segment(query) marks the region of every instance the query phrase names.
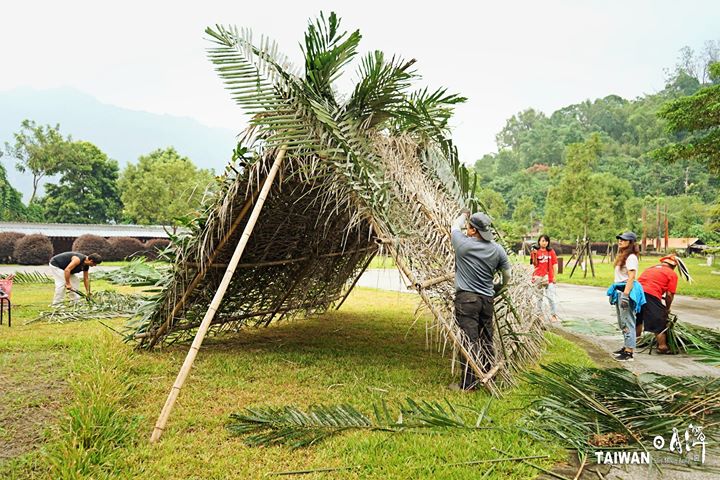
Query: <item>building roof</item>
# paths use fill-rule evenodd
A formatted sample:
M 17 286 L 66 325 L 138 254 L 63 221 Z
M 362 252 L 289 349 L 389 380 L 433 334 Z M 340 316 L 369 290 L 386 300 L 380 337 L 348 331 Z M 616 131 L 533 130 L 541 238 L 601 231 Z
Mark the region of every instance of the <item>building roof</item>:
M 169 238 L 165 229 L 173 230 L 171 227 L 167 227 L 155 225 L 146 226 L 142 225 L 128 225 L 120 224 L 116 225 L 102 224 L 74 224 L 40 223 L 6 222 L 0 222 L 0 232 L 16 232 L 26 234 L 43 234 L 49 237 L 78 237 L 84 234 L 91 234 L 103 237 L 124 237 L 147 238 Z
M 677 237 L 669 237 L 668 240 L 668 248 L 686 249 L 691 246 L 700 247 L 705 244 L 699 238 L 695 237 L 687 237 L 683 238 Z M 664 245 L 664 239 L 661 238 L 660 243 L 661 246 Z

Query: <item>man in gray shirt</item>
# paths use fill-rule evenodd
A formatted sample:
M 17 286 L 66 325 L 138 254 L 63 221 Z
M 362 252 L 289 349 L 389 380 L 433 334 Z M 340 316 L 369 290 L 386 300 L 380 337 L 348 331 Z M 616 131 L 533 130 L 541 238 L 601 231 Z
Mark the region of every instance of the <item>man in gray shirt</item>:
M 455 253 L 455 263 L 456 267 L 455 282 L 456 291 L 455 304 L 456 321 L 467 337 L 471 354 L 480 360 L 480 367 L 485 373 L 490 370 L 494 361 L 493 336 L 493 314 L 494 296 L 509 282 L 511 265 L 503 248 L 494 241 L 493 233 L 490 229 L 491 219 L 484 213 L 475 213 L 468 218 L 469 211 L 465 211 L 452 223 L 451 238 Z M 474 372 L 463 358 L 461 362 L 463 379 L 460 385 L 450 385 L 454 389 L 473 390 L 478 382 Z M 496 271 L 501 273 L 501 284 L 495 285 L 493 281 Z

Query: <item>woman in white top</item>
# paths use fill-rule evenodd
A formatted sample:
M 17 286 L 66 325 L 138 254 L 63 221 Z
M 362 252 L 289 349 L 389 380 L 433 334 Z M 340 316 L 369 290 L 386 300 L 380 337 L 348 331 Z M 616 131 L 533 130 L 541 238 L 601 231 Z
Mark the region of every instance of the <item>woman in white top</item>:
M 620 292 L 616 307 L 618 322 L 624 338 L 624 347 L 614 353 L 618 361 L 633 361 L 633 351 L 636 345 L 636 317 L 634 305 L 629 296 L 637 275 L 639 263 L 638 256 L 639 250 L 636 233 L 626 232 L 617 236 L 619 249 L 615 263 L 614 278 L 615 283 L 625 283 L 624 289 Z

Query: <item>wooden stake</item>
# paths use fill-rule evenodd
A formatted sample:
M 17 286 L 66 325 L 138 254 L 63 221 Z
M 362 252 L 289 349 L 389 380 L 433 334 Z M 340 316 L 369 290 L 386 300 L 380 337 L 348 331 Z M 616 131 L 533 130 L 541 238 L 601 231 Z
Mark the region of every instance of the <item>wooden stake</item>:
M 666 202 L 665 206 L 664 219 L 664 253 L 668 253 L 669 233 L 668 212 L 668 206 Z
M 238 244 L 235 249 L 229 265 L 197 332 L 189 351 L 174 383 L 152 433 L 150 441 L 154 443 L 160 438 L 164 430 L 171 411 L 182 387 L 187 377 L 210 325 L 231 281 L 235 268 L 238 264 L 262 209 L 274 179 L 279 169 L 286 151 L 285 145 L 278 153 L 265 181 L 259 196 Z
M 641 251 L 642 255 L 645 255 L 646 251 L 647 232 L 646 219 L 646 207 L 642 207 L 642 236 Z

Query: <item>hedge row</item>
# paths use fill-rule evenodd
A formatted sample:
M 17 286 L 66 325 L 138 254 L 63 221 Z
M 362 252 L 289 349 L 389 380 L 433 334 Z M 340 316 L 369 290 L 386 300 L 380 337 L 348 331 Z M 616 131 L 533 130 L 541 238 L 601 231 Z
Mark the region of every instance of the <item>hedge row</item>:
M 169 245 L 169 241 L 165 239 L 153 239 L 144 243 L 135 238 L 127 237 L 116 237 L 109 240 L 99 236 L 87 234 L 77 238 L 72 246 L 72 250 L 86 254 L 97 253 L 101 255 L 104 260 L 116 261 L 138 256 L 143 256 L 149 259 L 156 259 L 161 251 Z M 39 265 L 48 263 L 53 254 L 52 244 L 47 236 L 40 234 L 25 235 L 17 232 L 0 232 L 0 263 L 17 263 L 27 265 Z
M 75 251 L 86 254 L 97 253 L 101 255 L 104 260 L 117 261 L 139 256 L 143 256 L 149 259 L 156 259 L 161 251 L 169 245 L 169 241 L 165 239 L 152 239 L 143 244 L 141 241 L 131 237 L 117 237 L 107 240 L 104 238 L 96 235 L 86 234 L 77 238 L 73 244 L 72 249 Z
M 18 239 L 16 243 L 13 256 L 17 262 L 22 265 L 38 265 L 47 264 L 53 255 L 53 247 L 51 242 L 47 236 L 40 234 L 31 234 Z

